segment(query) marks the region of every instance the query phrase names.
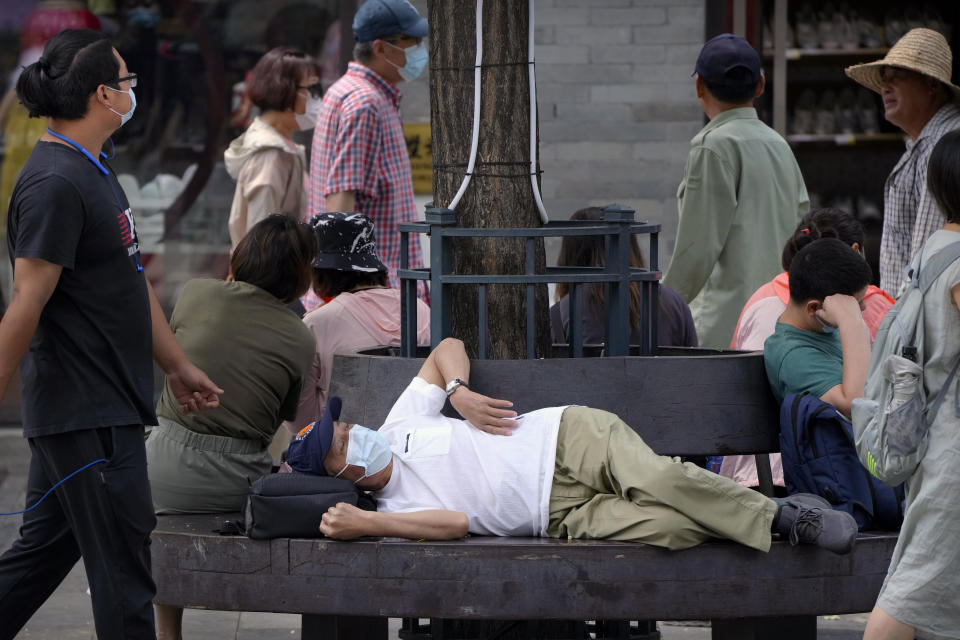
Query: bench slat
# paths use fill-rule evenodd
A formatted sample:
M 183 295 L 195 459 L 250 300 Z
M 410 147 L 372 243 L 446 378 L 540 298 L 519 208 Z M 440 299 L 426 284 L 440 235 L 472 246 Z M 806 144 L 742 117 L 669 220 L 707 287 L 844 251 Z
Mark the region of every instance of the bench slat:
M 523 360 L 480 360 L 471 362 L 471 387 L 489 396 L 511 400 L 521 413 L 549 406 L 576 404 L 610 411 L 622 417 L 657 453 L 687 456 L 767 453 L 779 451 L 778 424 L 770 419 L 779 413 L 768 386 L 761 353 L 731 353 L 723 355 Z M 339 355 L 334 358 L 330 395 L 339 395 L 344 403 L 341 419 L 375 428 L 383 423 L 393 403 L 422 365 L 423 359 L 368 355 Z
M 846 613 L 871 610 L 882 583 L 896 539 L 894 534 L 861 536 L 852 555 L 837 556 L 813 547 L 792 548 L 786 542 L 776 542 L 768 555 L 730 542 L 709 543 L 677 553 L 641 544 L 525 538 L 469 537 L 460 541 L 422 542 L 388 539 L 341 542 L 326 539 L 255 541 L 244 538 L 185 533 L 175 517 L 161 517 L 152 544 L 158 603 L 231 610 L 289 612 L 330 615 L 490 619 L 728 619 L 759 616 Z M 265 572 L 252 563 L 244 570 L 212 564 L 197 564 L 194 551 L 198 545 L 236 559 L 245 554 L 283 559 Z

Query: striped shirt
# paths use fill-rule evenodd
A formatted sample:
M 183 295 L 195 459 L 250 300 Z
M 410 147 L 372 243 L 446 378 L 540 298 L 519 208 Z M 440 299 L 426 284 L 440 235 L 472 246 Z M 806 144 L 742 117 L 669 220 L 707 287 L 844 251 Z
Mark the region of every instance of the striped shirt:
M 308 189 L 310 215 L 325 211 L 325 196 L 340 192 L 355 192 L 357 210 L 368 215 L 375 224 L 377 251 L 384 264 L 388 267 L 391 286 L 398 287 L 397 270 L 400 265 L 400 236 L 397 223 L 417 220 L 410 163 L 403 131 L 400 107 L 401 94 L 398 88 L 368 68 L 356 62 L 351 62 L 346 73 L 327 90 L 322 103 L 313 139 Z M 422 261 L 418 235 L 410 234 L 410 267 L 421 267 Z
M 887 179 L 885 184 L 884 215 L 879 267 L 881 288 L 894 297 L 898 297 L 906 283 L 903 272 L 929 236 L 944 226 L 945 220 L 927 186 L 927 166 L 934 147 L 943 134 L 960 127 L 960 105 L 952 102 L 940 108 L 926 124 L 917 139 L 906 141 L 906 150 Z

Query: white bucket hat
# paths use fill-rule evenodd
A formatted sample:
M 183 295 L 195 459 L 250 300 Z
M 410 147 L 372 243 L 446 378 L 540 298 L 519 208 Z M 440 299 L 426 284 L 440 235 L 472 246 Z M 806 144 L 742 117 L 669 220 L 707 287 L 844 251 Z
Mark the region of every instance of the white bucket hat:
M 960 99 L 960 87 L 951 83 L 952 71 L 952 55 L 949 45 L 943 35 L 933 30 L 925 28 L 913 28 L 894 44 L 884 58 L 873 62 L 850 66 L 845 69 L 846 75 L 858 83 L 875 92 L 880 93 L 882 84 L 881 75 L 884 67 L 894 67 L 911 70 L 941 82 L 950 89 L 955 100 Z

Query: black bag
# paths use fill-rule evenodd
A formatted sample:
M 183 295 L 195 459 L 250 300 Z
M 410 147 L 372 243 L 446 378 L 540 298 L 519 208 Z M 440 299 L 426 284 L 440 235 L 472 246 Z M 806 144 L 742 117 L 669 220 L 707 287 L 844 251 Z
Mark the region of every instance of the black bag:
M 299 473 L 277 473 L 263 476 L 253 483 L 245 506 L 244 523 L 246 534 L 253 539 L 267 539 L 283 537 L 306 538 L 322 537 L 319 528 L 323 514 L 331 507 L 342 501 L 366 510 L 376 511 L 376 501 L 347 479 Z

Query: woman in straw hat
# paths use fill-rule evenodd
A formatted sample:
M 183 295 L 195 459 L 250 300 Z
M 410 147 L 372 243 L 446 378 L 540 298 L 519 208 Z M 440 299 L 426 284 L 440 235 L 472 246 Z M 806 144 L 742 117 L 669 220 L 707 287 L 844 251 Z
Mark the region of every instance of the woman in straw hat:
M 880 288 L 897 298 L 904 283 L 903 270 L 931 234 L 943 226 L 944 218 L 926 187 L 927 166 L 933 147 L 944 133 L 960 127 L 960 87 L 951 83 L 952 55 L 949 45 L 941 33 L 925 28 L 914 28 L 903 36 L 890 50 L 884 58 L 874 62 L 847 67 L 846 73 L 851 79 L 882 95 L 885 119 L 902 129 L 910 138 L 905 152 L 885 182 L 884 221 L 880 259 Z

